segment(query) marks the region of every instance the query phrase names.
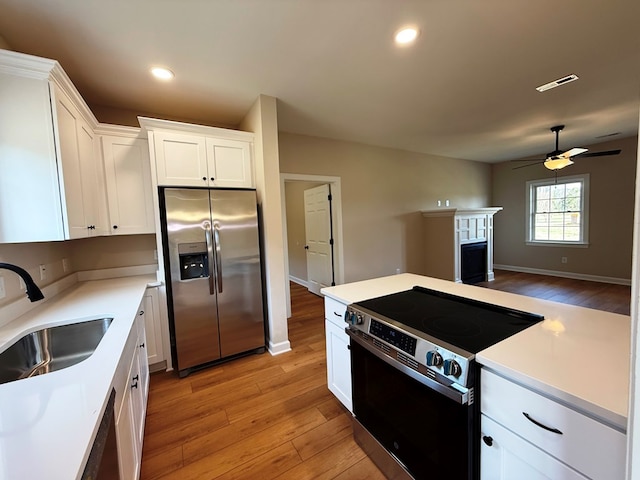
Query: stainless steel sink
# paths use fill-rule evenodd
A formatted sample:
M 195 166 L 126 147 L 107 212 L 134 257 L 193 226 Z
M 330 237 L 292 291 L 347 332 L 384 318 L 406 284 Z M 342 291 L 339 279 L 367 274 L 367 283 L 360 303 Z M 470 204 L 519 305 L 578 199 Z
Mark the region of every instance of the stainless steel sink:
M 100 318 L 93 320 L 46 328 L 33 332 L 22 337 L 5 351 L 0 354 L 0 384 L 47 373 L 63 369 L 81 362 L 92 355 L 112 322 L 113 318 Z

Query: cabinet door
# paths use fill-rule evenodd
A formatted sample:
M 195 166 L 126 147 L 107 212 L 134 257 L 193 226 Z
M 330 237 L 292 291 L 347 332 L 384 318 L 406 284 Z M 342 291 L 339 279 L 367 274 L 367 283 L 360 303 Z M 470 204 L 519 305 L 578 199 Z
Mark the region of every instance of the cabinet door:
M 249 188 L 253 187 L 253 178 L 251 154 L 251 145 L 247 142 L 223 139 L 207 138 L 206 140 L 208 168 L 209 178 L 213 186 L 237 188 Z
M 481 480 L 588 480 L 584 476 L 487 417 L 482 414 L 481 419 Z
M 349 338 L 344 329 L 325 319 L 326 336 L 327 376 L 329 390 L 338 398 L 348 410 L 352 412 L 352 390 L 351 367 L 351 360 L 349 348 Z
M 207 155 L 205 138 L 200 136 L 177 133 L 158 132 L 154 132 L 155 157 L 157 172 L 157 183 L 161 186 L 209 186 L 210 181 L 207 169 Z
M 49 81 L 43 79 L 25 78 L 3 70 L 0 75 L 0 169 L 0 243 L 8 243 L 64 240 L 65 234 L 61 212 L 62 208 L 54 133 Z
M 135 376 L 133 372 L 137 369 L 137 356 L 134 354 L 131 365 L 128 371 L 128 379 L 123 394 L 120 410 L 117 414 L 116 426 L 119 462 L 120 464 L 120 477 L 123 479 L 135 479 L 139 478 L 141 451 L 137 437 L 137 430 L 135 420 L 136 411 L 134 397 L 136 394 L 136 389 L 132 387 L 131 379 Z
M 102 136 L 102 144 L 111 230 L 111 234 L 136 234 L 153 233 L 155 228 L 151 178 L 148 145 L 147 141 L 143 139 L 109 136 Z
M 159 324 L 159 306 L 156 288 L 148 288 L 143 299 L 144 321 L 146 336 L 146 352 L 148 360 L 148 364 L 152 365 L 161 362 L 165 360 L 163 349 L 161 327 Z
M 107 216 L 104 177 L 102 167 L 96 144 L 97 140 L 91 127 L 83 120 L 79 119 L 77 123 L 77 135 L 80 164 L 85 223 L 88 230 L 88 236 L 106 235 L 109 233 Z
M 66 221 L 66 237 L 71 239 L 87 237 L 89 233 L 89 226 L 85 220 L 85 207 L 83 195 L 83 183 L 79 142 L 78 141 L 78 132 L 80 128 L 80 114 L 76 108 L 61 90 L 56 88 L 55 91 L 57 128 L 59 145 L 59 174 L 62 179 L 63 201 L 63 216 Z

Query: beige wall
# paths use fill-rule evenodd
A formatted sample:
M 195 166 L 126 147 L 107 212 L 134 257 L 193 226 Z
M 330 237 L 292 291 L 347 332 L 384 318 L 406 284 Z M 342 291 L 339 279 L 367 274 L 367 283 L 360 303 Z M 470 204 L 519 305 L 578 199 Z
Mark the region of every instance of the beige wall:
M 73 264 L 71 260 L 72 248 L 71 242 L 43 242 L 41 243 L 6 244 L 0 244 L 0 262 L 17 265 L 27 270 L 39 287 L 44 287 L 73 272 Z M 25 290 L 21 288 L 18 275 L 8 270 L 0 269 L 0 274 L 4 279 L 6 296 L 0 300 L 0 307 L 4 306 L 25 296 Z M 40 264 L 45 265 L 47 276 L 45 281 L 40 280 L 39 268 Z M 70 272 L 64 272 L 62 261 L 64 257 L 70 261 Z
M 282 205 L 280 186 L 279 151 L 277 124 L 277 103 L 274 97 L 260 95 L 241 123 L 240 128 L 254 133 L 254 158 L 256 187 L 262 222 L 266 287 L 267 303 L 268 339 L 270 353 L 277 354 L 290 350 L 287 321 L 287 304 L 288 282 L 285 264 Z
M 155 257 L 156 242 L 154 233 L 146 235 L 127 235 L 99 237 L 71 241 L 71 259 L 74 271 L 96 270 L 129 266 L 152 265 L 158 262 Z
M 306 260 L 306 252 L 304 248 L 306 241 L 304 204 L 304 190 L 323 184 L 318 182 L 298 181 L 285 181 L 285 197 L 288 251 L 289 269 L 289 275 L 304 281 L 308 281 L 308 276 Z
M 491 178 L 491 167 L 487 164 L 346 142 L 280 132 L 279 136 L 280 156 L 280 170 L 284 173 L 324 175 L 341 177 L 345 282 L 349 282 L 386 275 L 396 274 L 396 268 L 403 272 L 422 273 L 423 265 L 422 241 L 423 233 L 421 210 L 434 208 L 438 199 L 449 199 L 452 207 L 489 207 Z
M 495 250 L 494 264 L 619 279 L 631 280 L 631 265 L 634 207 L 634 193 L 638 137 L 634 137 L 588 146 L 590 152 L 622 148 L 622 154 L 615 156 L 576 159 L 574 164 L 559 172 L 558 176 L 590 173 L 590 183 L 589 248 L 530 246 L 525 245 L 525 217 L 526 181 L 553 177 L 553 173 L 546 169 L 542 165 L 516 169 L 513 162 L 494 164 L 492 169 L 493 189 L 492 203 L 505 208 L 494 216 Z M 569 260 L 565 265 L 560 262 L 563 256 Z

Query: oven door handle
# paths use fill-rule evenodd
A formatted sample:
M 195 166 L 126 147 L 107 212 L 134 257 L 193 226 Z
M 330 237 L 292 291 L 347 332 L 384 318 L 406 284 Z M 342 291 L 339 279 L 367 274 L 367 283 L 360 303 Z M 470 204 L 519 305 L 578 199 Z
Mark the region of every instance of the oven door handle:
M 393 367 L 409 376 L 429 388 L 462 405 L 468 405 L 473 397 L 472 391 L 463 392 L 448 386 L 442 384 L 420 373 L 383 353 L 362 339 L 348 328 L 345 329 L 351 340 L 357 343 L 378 358 Z

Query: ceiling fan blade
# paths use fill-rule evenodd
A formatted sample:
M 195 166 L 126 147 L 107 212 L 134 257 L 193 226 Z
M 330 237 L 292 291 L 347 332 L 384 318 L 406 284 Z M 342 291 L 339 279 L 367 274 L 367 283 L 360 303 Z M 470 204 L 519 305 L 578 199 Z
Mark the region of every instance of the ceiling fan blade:
M 532 166 L 537 165 L 543 164 L 544 162 L 544 160 L 539 160 L 541 161 L 533 161 L 533 163 L 525 164 L 527 165 L 522 165 L 515 167 L 512 168 L 513 170 L 523 168 Z M 521 160 L 524 161 L 526 160 Z
M 589 150 L 585 148 L 572 148 L 564 153 L 562 157 L 569 157 L 569 158 L 586 153 Z
M 617 149 L 617 150 L 604 151 L 596 152 L 584 153 L 576 155 L 575 157 L 583 158 L 590 157 L 596 157 L 613 155 L 617 155 L 621 153 L 621 149 Z

